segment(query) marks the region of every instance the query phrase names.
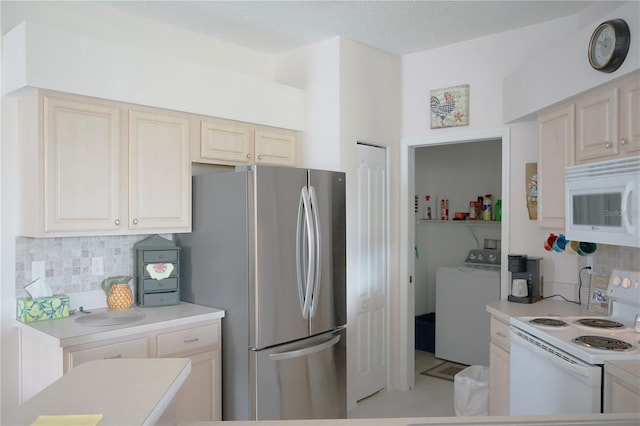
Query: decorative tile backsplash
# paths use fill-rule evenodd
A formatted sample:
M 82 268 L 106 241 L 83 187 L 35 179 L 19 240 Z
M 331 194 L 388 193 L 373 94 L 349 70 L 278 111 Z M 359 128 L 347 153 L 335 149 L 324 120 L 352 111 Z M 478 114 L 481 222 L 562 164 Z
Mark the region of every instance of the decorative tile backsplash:
M 135 267 L 135 253 L 134 244 L 150 236 L 148 235 L 126 235 L 120 236 L 46 238 L 38 238 L 16 237 L 16 297 L 23 297 L 27 295 L 23 287 L 32 282 L 32 262 L 43 261 L 45 266 L 45 283 L 57 294 L 63 294 L 101 289 L 103 281 L 109 277 L 119 275 L 134 275 Z M 100 275 L 92 275 L 91 270 L 92 258 L 102 258 L 104 273 Z M 161 235 L 165 238 L 173 240 L 173 235 Z
M 635 270 L 640 270 L 640 249 L 636 248 L 608 245 L 599 244 L 597 250 L 594 254 L 594 260 L 593 269 L 596 274 L 604 276 L 608 279 L 611 273 L 614 269 Z M 584 267 L 586 264 L 586 257 L 583 257 L 584 261 Z

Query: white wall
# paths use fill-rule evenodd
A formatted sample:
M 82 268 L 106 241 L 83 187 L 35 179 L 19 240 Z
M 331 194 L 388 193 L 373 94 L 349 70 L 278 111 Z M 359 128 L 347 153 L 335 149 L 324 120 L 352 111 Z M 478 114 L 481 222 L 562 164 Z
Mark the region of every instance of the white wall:
M 492 128 L 503 126 L 502 105 L 503 93 L 502 88 L 504 77 L 512 73 L 524 62 L 532 58 L 532 53 L 540 51 L 545 45 L 554 44 L 554 37 L 564 37 L 575 28 L 575 16 L 556 20 L 540 25 L 502 33 L 423 52 L 402 56 L 402 138 L 430 137 L 447 133 Z M 429 116 L 429 98 L 431 90 L 454 86 L 469 83 L 469 110 L 470 122 L 469 126 L 443 129 L 430 129 Z
M 298 154 L 299 166 L 331 170 L 341 170 L 340 140 L 341 109 L 340 102 L 340 39 L 335 37 L 278 55 L 275 64 L 275 81 L 305 90 L 305 119 L 304 124 L 305 132 L 301 134 Z
M 638 32 L 640 25 L 640 5 L 639 1 L 623 2 L 606 2 L 596 2 L 589 8 L 574 18 L 576 24 L 570 33 L 556 38 L 539 50 L 530 52 L 530 58 L 521 64 L 513 73 L 505 74 L 504 85 L 503 116 L 505 122 L 534 118 L 535 112 L 614 79 L 640 68 L 640 50 L 637 46 Z M 603 21 L 615 18 L 623 18 L 630 27 L 632 40 L 626 59 L 619 69 L 612 73 L 605 73 L 593 70 L 589 65 L 587 59 L 587 47 L 593 31 Z
M 216 68 L 270 80 L 273 75 L 273 56 L 213 39 L 204 35 L 125 13 L 119 10 L 96 2 L 76 1 L 3 1 L 0 4 L 2 11 L 0 31 L 4 34 L 22 21 L 27 20 L 71 32 L 79 33 L 106 41 L 122 44 L 132 48 L 139 48 L 145 51 L 196 62 Z

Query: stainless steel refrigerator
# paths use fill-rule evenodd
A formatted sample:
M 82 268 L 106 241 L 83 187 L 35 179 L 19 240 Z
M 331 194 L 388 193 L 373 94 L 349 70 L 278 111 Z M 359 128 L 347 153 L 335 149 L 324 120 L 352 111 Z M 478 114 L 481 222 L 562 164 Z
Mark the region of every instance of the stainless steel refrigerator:
M 345 173 L 272 166 L 247 166 L 228 172 L 193 176 L 193 213 L 192 234 L 176 234 L 176 241 L 181 248 L 181 300 L 224 309 L 226 314 L 222 322 L 222 420 L 346 418 L 346 288 Z

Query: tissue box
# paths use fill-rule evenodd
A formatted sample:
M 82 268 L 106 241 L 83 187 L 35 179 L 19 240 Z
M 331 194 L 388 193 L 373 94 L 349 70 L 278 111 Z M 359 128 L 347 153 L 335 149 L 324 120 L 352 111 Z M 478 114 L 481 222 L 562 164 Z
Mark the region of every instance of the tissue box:
M 52 319 L 56 319 L 68 317 L 70 313 L 69 295 L 57 295 L 55 296 L 32 299 L 28 298 L 17 298 L 17 308 L 16 319 L 24 323 L 28 323 Z

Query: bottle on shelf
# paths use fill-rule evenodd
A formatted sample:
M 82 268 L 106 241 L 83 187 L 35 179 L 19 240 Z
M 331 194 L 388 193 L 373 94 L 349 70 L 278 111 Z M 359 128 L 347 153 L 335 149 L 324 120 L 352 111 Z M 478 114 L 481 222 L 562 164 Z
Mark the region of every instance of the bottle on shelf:
M 482 196 L 478 196 L 477 199 L 475 206 L 476 212 L 475 211 L 476 220 L 482 220 L 483 218 L 482 214 L 483 206 L 484 201 Z
M 469 204 L 469 220 L 476 220 L 476 201 L 470 201 Z
M 440 202 L 440 207 L 441 211 L 440 218 L 442 220 L 449 220 L 449 208 L 448 199 L 446 198 L 442 198 Z
M 432 210 L 431 206 L 430 195 L 426 195 L 425 198 L 425 203 L 423 219 L 430 220 L 432 219 Z
M 497 221 L 501 221 L 501 216 L 502 208 L 501 201 L 502 200 L 498 199 L 495 204 L 495 220 Z
M 489 221 L 493 219 L 492 214 L 492 195 L 490 194 L 485 194 L 484 199 L 482 216 L 483 220 L 489 220 Z

